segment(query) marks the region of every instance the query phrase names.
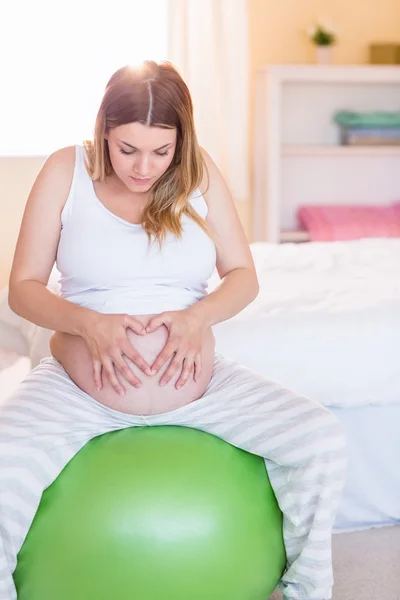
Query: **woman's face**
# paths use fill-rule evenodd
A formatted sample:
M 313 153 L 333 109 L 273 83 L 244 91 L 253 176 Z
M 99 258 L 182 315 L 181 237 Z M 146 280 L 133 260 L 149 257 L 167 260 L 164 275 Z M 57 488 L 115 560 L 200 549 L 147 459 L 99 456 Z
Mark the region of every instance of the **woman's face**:
M 146 126 L 138 122 L 134 122 L 113 128 L 106 137 L 108 141 L 111 162 L 116 175 L 131 192 L 137 193 L 149 191 L 152 186 L 163 174 L 168 168 L 172 161 L 176 146 L 177 130 Z

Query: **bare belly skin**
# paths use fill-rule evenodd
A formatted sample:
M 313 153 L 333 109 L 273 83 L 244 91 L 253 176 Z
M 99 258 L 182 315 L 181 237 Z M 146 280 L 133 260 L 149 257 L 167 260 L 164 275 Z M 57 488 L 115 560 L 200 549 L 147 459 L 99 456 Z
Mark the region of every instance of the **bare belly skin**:
M 144 415 L 161 414 L 181 407 L 200 398 L 205 392 L 213 372 L 215 340 L 210 328 L 204 340 L 202 355 L 202 370 L 199 380 L 195 382 L 192 375 L 183 387 L 177 390 L 175 384 L 180 375 L 180 370 L 165 387 L 161 387 L 159 383 L 162 376 L 168 367 L 170 360 L 165 364 L 155 376 L 148 376 L 128 359 L 124 357 L 128 365 L 142 382 L 141 388 L 135 388 L 116 369 L 117 377 L 125 389 L 125 396 L 120 396 L 111 385 L 107 377 L 103 375 L 103 388 L 97 392 L 93 379 L 91 355 L 82 337 L 55 331 L 50 340 L 50 349 L 52 354 L 61 364 L 77 386 L 102 404 L 118 411 L 131 414 Z M 167 341 L 168 333 L 166 326 L 161 326 L 155 332 L 142 336 L 135 334 L 131 329 L 127 329 L 128 340 L 151 366 Z M 134 317 L 146 326 L 154 315 L 140 315 Z

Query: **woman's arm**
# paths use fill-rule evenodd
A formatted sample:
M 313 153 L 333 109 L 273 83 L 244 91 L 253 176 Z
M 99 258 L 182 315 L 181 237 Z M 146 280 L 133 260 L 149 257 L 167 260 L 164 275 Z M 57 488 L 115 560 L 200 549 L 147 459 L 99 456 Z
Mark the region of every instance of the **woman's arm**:
M 16 246 L 9 282 L 9 307 L 18 315 L 42 327 L 52 330 L 79 335 L 82 326 L 94 311 L 80 307 L 59 297 L 46 287 L 54 264 L 61 230 L 61 213 L 69 193 L 73 175 L 75 160 L 75 146 L 70 146 L 56 151 L 47 158 L 35 181 L 28 197 Z
M 9 297 L 9 306 L 13 312 L 27 320 L 41 327 L 52 330 L 67 333 L 74 335 L 82 335 L 85 327 L 89 321 L 97 314 L 95 311 L 79 306 L 60 297 L 47 288 L 45 283 L 33 280 L 24 280 L 17 282 L 10 286 Z
M 209 185 L 206 189 L 207 177 L 203 183 L 201 190 L 208 205 L 208 212 L 207 221 L 216 238 L 217 258 L 216 268 L 222 281 L 218 288 L 187 310 L 197 316 L 202 323 L 209 327 L 235 316 L 256 298 L 259 290 L 259 286 L 253 259 L 248 242 L 226 183 L 218 168 L 204 149 L 202 149 L 203 155 L 209 175 Z
M 257 278 L 256 274 L 249 268 L 245 267 L 239 267 L 228 272 L 223 278 L 220 286 L 207 296 L 190 307 L 187 310 L 197 317 L 200 322 L 205 324 L 207 328 L 231 318 L 240 312 L 256 298 L 259 290 Z

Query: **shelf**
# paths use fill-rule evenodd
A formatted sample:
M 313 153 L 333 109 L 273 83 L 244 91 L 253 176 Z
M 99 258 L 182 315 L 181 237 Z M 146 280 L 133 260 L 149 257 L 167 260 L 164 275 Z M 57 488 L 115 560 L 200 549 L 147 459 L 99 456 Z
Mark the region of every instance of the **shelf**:
M 303 242 L 310 242 L 310 237 L 308 232 L 304 230 L 284 230 L 280 232 L 280 243 L 287 243 L 296 242 L 294 243 Z
M 337 83 L 341 84 L 345 83 L 352 84 L 368 83 L 373 84 L 400 84 L 400 65 L 334 65 L 300 64 L 273 65 L 269 64 L 258 69 L 258 73 L 271 80 L 278 86 L 288 83 Z
M 389 205 L 399 195 L 400 143 L 393 139 L 388 141 L 370 137 L 360 140 L 369 145 L 341 145 L 340 131 L 333 121 L 333 115 L 340 110 L 367 112 L 395 112 L 399 110 L 400 79 L 400 65 L 294 65 L 268 65 L 257 71 L 255 81 L 253 220 L 253 241 L 298 243 L 310 241 L 308 231 L 299 231 L 303 226 L 297 218 L 299 207 L 306 205 Z
M 400 157 L 400 145 L 377 146 L 354 146 L 328 145 L 324 146 L 314 145 L 284 145 L 282 148 L 282 152 L 283 156 L 301 156 L 324 157 L 329 157 L 333 156 L 342 157 L 372 157 L 376 156 L 381 157 Z

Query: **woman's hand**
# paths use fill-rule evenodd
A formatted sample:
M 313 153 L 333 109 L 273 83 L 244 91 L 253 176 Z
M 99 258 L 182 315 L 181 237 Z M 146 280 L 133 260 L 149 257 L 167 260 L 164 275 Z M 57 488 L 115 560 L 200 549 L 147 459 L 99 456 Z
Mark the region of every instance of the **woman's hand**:
M 102 388 L 102 368 L 108 377 L 111 384 L 120 396 L 124 395 L 125 390 L 116 375 L 115 368 L 119 371 L 131 385 L 137 388 L 141 386 L 141 380 L 135 376 L 122 356 L 125 355 L 145 373 L 151 375 L 150 366 L 134 348 L 127 337 L 126 329 L 130 328 L 137 334 L 146 336 L 146 330 L 142 324 L 132 316 L 125 314 L 109 314 L 97 313 L 86 323 L 82 336 L 88 347 L 92 356 L 93 374 L 96 387 L 98 391 Z
M 201 353 L 205 334 L 207 330 L 206 324 L 197 316 L 190 312 L 190 308 L 185 310 L 164 312 L 152 318 L 149 322 L 146 328 L 146 333 L 151 333 L 159 327 L 163 325 L 167 328 L 169 333 L 167 341 L 163 349 L 156 359 L 151 368 L 153 372 L 158 372 L 161 367 L 173 356 L 174 356 L 169 366 L 160 380 L 160 385 L 163 386 L 169 382 L 179 369 L 183 370 L 175 385 L 176 389 L 180 389 L 187 381 L 189 377 L 193 372 L 194 381 L 198 382 L 200 375 L 202 366 L 201 361 Z

